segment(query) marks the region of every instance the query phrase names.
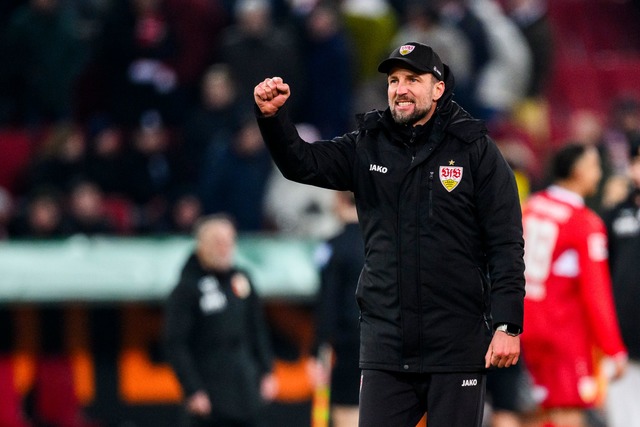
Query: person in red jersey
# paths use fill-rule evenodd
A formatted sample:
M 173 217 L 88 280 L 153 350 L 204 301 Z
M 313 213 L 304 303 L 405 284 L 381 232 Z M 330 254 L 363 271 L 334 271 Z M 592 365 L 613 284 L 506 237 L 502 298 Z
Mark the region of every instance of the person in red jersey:
M 612 296 L 611 282 L 609 273 L 606 229 L 602 220 L 591 210 L 585 206 L 584 198 L 596 191 L 602 173 L 596 148 L 578 144 L 568 144 L 557 152 L 552 160 L 551 169 L 554 179 L 552 186 L 532 195 L 523 208 L 523 225 L 525 242 L 526 290 L 524 323 L 526 327 L 522 335 L 523 357 L 534 381 L 534 394 L 539 400 L 541 425 L 559 427 L 584 427 L 586 423 L 585 411 L 595 406 L 599 392 L 595 355 L 599 352 L 611 358 L 614 367 L 613 378 L 621 377 L 627 362 L 627 351 L 622 341 Z

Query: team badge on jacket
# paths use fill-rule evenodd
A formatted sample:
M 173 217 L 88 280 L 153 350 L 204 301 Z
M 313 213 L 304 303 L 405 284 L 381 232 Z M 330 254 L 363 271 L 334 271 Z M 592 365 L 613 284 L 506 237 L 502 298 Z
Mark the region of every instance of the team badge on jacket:
M 249 296 L 251 292 L 250 284 L 247 277 L 241 273 L 237 273 L 232 277 L 231 282 L 232 289 L 235 295 L 239 298 L 243 299 Z
M 442 184 L 447 191 L 450 192 L 456 188 L 460 182 L 462 178 L 463 172 L 463 168 L 458 166 L 454 166 L 455 161 L 451 160 L 449 163 L 449 166 L 440 166 L 439 171 L 439 178 Z

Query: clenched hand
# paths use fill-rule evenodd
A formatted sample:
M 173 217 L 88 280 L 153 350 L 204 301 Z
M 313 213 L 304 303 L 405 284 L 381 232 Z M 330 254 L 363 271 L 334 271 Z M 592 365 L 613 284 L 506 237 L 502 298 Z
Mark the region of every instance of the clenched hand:
M 285 103 L 290 95 L 290 89 L 288 84 L 284 83 L 283 79 L 279 77 L 268 78 L 254 87 L 254 99 L 263 116 L 273 116 Z

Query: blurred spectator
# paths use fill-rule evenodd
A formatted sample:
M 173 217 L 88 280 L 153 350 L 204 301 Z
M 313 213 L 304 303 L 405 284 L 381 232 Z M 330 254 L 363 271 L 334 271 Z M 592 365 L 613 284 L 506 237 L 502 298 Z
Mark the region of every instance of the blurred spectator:
M 187 235 L 192 232 L 197 221 L 202 215 L 202 204 L 200 200 L 196 195 L 189 192 L 179 195 L 171 204 L 169 218 L 167 226 L 167 232 L 171 234 Z
M 387 100 L 380 88 L 386 86 L 385 77 L 376 71 L 379 63 L 389 54 L 389 42 L 397 30 L 399 22 L 397 12 L 392 8 L 387 0 L 346 0 L 341 2 L 341 11 L 347 33 L 352 43 L 351 55 L 352 55 L 354 91 L 353 108 L 355 112 L 367 111 L 373 108 L 385 109 L 387 105 Z
M 317 359 L 321 378 L 330 378 L 330 410 L 332 427 L 357 427 L 360 379 L 359 358 L 359 312 L 355 297 L 356 288 L 364 263 L 364 243 L 359 225 L 354 196 L 351 192 L 334 192 L 334 210 L 343 228 L 334 236 L 317 249 L 315 258 L 321 273 L 321 285 L 316 304 L 316 347 L 320 353 L 325 348 L 331 348 L 334 362 L 325 367 L 321 364 L 321 357 Z
M 263 207 L 267 182 L 273 168 L 271 158 L 265 146 L 256 122 L 248 117 L 235 135 L 231 145 L 220 150 L 215 147 L 207 153 L 205 165 L 202 175 L 199 192 L 205 214 L 224 212 L 231 214 L 235 218 L 239 231 L 257 231 L 265 229 L 265 217 Z
M 498 3 L 494 0 L 477 0 L 469 3 L 471 8 L 482 23 L 488 35 L 490 56 L 488 61 L 479 71 L 476 97 L 478 106 L 484 113 L 477 117 L 489 121 L 510 115 L 515 106 L 524 99 L 531 77 L 531 52 L 525 39 L 518 27 L 506 16 Z
M 547 0 L 503 0 L 507 14 L 515 23 L 523 34 L 531 52 L 531 77 L 525 95 L 527 97 L 537 98 L 545 95 L 545 90 L 550 79 L 553 64 L 554 50 L 554 39 L 551 23 L 548 16 Z
M 132 148 L 126 153 L 125 160 L 126 164 L 125 168 L 128 183 L 126 195 L 141 208 L 141 217 L 138 223 L 140 233 L 146 233 L 153 232 L 168 212 L 168 196 L 181 182 L 181 158 L 176 151 L 176 144 L 172 144 L 172 135 L 158 111 L 152 110 L 144 113 L 140 118 L 139 124 L 133 133 Z
M 236 102 L 248 105 L 253 105 L 253 87 L 259 82 L 263 80 L 265 75 L 278 75 L 302 88 L 305 87 L 303 80 L 302 61 L 303 57 L 299 46 L 295 42 L 296 38 L 290 29 L 284 25 L 278 25 L 274 23 L 271 6 L 269 0 L 238 0 L 235 5 L 234 15 L 235 19 L 234 24 L 228 27 L 221 37 L 221 45 L 217 57 L 219 61 L 226 63 L 230 67 L 232 76 L 238 87 Z M 294 105 L 301 106 L 304 96 L 295 101 Z M 295 115 L 300 110 L 294 107 L 290 109 Z
M 584 197 L 595 192 L 601 176 L 598 152 L 595 147 L 579 144 L 568 144 L 557 152 L 552 161 L 553 185 L 533 195 L 525 206 L 523 214 L 526 271 L 525 326 L 522 338 L 524 362 L 533 378 L 533 394 L 538 400 L 541 410 L 538 421 L 556 426 L 586 427 L 586 411 L 593 408 L 601 397 L 597 375 L 599 361 L 594 360 L 594 352 L 598 351 L 609 357 L 613 364 L 611 378 L 620 378 L 626 366 L 627 353 L 621 337 L 613 301 L 607 258 L 607 242 L 605 225 L 595 213 L 584 205 Z
M 517 105 L 511 120 L 523 128 L 532 137 L 533 147 L 542 156 L 547 156 L 548 144 L 551 133 L 550 105 L 547 101 L 547 89 L 553 77 L 551 74 L 554 67 L 555 53 L 555 41 L 553 23 L 550 21 L 547 0 L 500 0 L 507 14 L 516 25 L 524 37 L 531 52 L 531 73 L 528 85 L 524 95 L 525 99 Z
M 74 31 L 82 42 L 91 47 L 102 30 L 104 20 L 112 4 L 112 0 L 61 0 L 61 6 L 74 16 L 75 27 Z
M 613 209 L 606 217 L 610 246 L 610 262 L 613 285 L 613 294 L 623 339 L 629 351 L 630 362 L 625 376 L 609 386 L 606 408 L 608 427 L 640 427 L 640 407 L 637 402 L 637 394 L 640 389 L 640 311 L 637 306 L 640 296 L 640 265 L 638 261 L 640 254 L 640 146 L 634 146 L 630 151 L 631 164 L 630 171 L 632 190 L 628 198 Z
M 61 199 L 58 192 L 49 188 L 36 189 L 27 199 L 24 206 L 18 208 L 17 212 L 10 225 L 9 229 L 11 238 L 25 238 L 44 239 L 59 238 L 65 235 L 63 227 L 63 209 Z
M 480 117 L 482 113 L 479 109 L 478 101 L 475 96 L 477 85 L 477 74 L 483 69 L 490 59 L 489 40 L 488 32 L 483 23 L 476 14 L 470 7 L 467 0 L 436 0 L 438 6 L 442 21 L 459 29 L 466 37 L 467 42 L 470 46 L 471 64 L 471 68 L 470 72 L 473 77 L 470 81 L 469 93 L 456 93 L 457 102 L 462 105 L 475 117 Z
M 308 238 L 318 238 L 325 239 L 335 234 L 339 230 L 340 224 L 334 212 L 335 196 L 334 191 L 314 186 L 308 186 L 286 179 L 277 168 L 273 168 L 267 184 L 264 209 L 268 221 L 279 233 Z M 296 127 L 302 139 L 306 141 L 316 141 L 321 139 L 319 132 L 314 126 L 307 124 L 298 124 Z
M 513 171 L 515 176 L 521 203 L 522 204 L 527 200 L 533 188 L 537 187 L 537 160 L 532 150 L 520 139 L 514 135 L 512 136 L 506 136 L 502 138 L 496 138 L 496 142 L 501 152 L 509 164 Z
M 123 130 L 115 123 L 106 119 L 100 119 L 96 118 L 89 123 L 88 136 L 88 146 L 85 163 L 85 176 L 90 180 L 96 183 L 106 195 L 122 195 L 127 193 L 127 189 L 130 183 L 127 176 L 126 163 L 126 154 L 124 140 L 125 136 Z
M 346 132 L 351 126 L 353 111 L 353 69 L 352 44 L 342 24 L 338 10 L 328 5 L 320 4 L 314 8 L 305 20 L 306 38 L 306 43 L 304 47 L 305 70 L 308 83 L 308 98 L 315 101 L 303 103 L 303 120 L 314 125 L 320 132 L 322 138 L 329 138 Z
M 605 143 L 610 153 L 612 166 L 615 172 L 623 174 L 628 170 L 629 162 L 629 150 L 635 146 L 640 146 L 640 99 L 632 97 L 621 97 L 613 101 L 611 110 L 609 116 L 609 122 L 604 134 Z
M 85 169 L 86 137 L 82 128 L 74 123 L 61 123 L 52 128 L 45 136 L 26 172 L 26 191 L 43 186 L 51 186 L 61 192 L 66 192 L 69 188 L 70 184 L 83 174 Z
M 588 110 L 574 110 L 571 114 L 567 125 L 568 131 L 567 140 L 594 147 L 598 150 L 602 175 L 597 187 L 597 191 L 593 194 L 587 195 L 586 200 L 587 205 L 597 213 L 601 215 L 605 209 L 603 204 L 606 199 L 608 204 L 620 202 L 623 199 L 614 200 L 610 194 L 605 194 L 605 190 L 611 188 L 609 184 L 619 173 L 615 174 L 611 159 L 612 156 L 604 138 L 604 125 L 603 120 L 596 112 Z
M 143 112 L 149 109 L 159 109 L 165 118 L 176 119 L 177 111 L 183 106 L 178 99 L 178 79 L 175 61 L 179 52 L 176 31 L 169 19 L 163 0 L 115 0 L 110 13 L 106 18 L 103 32 L 97 44 L 96 53 L 101 75 L 105 78 L 103 93 L 108 99 L 109 114 L 125 126 L 135 126 L 138 119 Z
M 171 62 L 175 68 L 178 84 L 194 101 L 197 99 L 198 85 L 207 66 L 213 61 L 216 47 L 219 43 L 221 35 L 228 23 L 229 19 L 220 0 L 164 0 L 166 5 L 167 20 L 174 29 L 177 47 L 175 59 Z
M 238 89 L 227 64 L 218 63 L 211 66 L 206 72 L 202 80 L 200 103 L 188 116 L 182 130 L 184 141 L 183 147 L 185 158 L 189 165 L 188 180 L 193 183 L 197 183 L 201 178 L 200 174 L 205 165 L 207 151 L 211 150 L 222 149 L 231 144 L 234 132 L 238 129 L 247 110 L 252 105 L 240 103 Z
M 32 124 L 39 124 L 62 119 L 71 119 L 73 114 L 72 98 L 75 80 L 80 73 L 87 59 L 88 47 L 80 42 L 76 28 L 75 17 L 65 8 L 61 7 L 61 0 L 30 0 L 13 11 L 4 33 L 4 41 L 5 45 L 0 58 L 1 67 L 6 79 L 6 89 L 11 92 L 9 97 L 15 105 L 10 106 L 12 118 Z
M 435 5 L 416 1 L 412 1 L 407 4 L 403 23 L 396 34 L 390 46 L 391 49 L 410 41 L 416 41 L 431 46 L 439 55 L 442 61 L 448 65 L 455 75 L 455 90 L 456 98 L 468 99 L 471 85 L 472 69 L 471 45 L 466 36 L 462 31 L 446 21 L 441 19 L 439 11 Z
M 9 226 L 11 219 L 13 216 L 14 207 L 13 198 L 11 194 L 4 188 L 0 186 L 0 241 L 5 240 L 9 237 Z
M 354 71 L 353 82 L 367 81 L 378 76 L 377 67 L 381 60 L 387 57 L 389 50 L 389 44 L 398 27 L 398 16 L 387 0 L 346 0 L 341 2 L 341 9 L 346 28 L 354 45 L 352 51 L 354 63 Z
M 234 426 L 241 427 L 256 427 L 261 425 L 261 412 L 264 402 L 275 398 L 278 383 L 273 375 L 273 353 L 259 296 L 246 273 L 235 266 L 236 230 L 228 216 L 203 217 L 195 229 L 196 249 L 185 262 L 179 281 L 168 298 L 166 306 L 165 345 L 168 358 L 182 386 L 186 411 L 189 419 L 187 426 L 210 427 Z
M 105 215 L 104 206 L 104 197 L 100 188 L 93 182 L 86 180 L 80 180 L 71 187 L 69 192 L 66 212 L 65 231 L 68 234 L 82 234 L 90 236 L 95 235 L 106 235 L 115 233 L 115 227 Z

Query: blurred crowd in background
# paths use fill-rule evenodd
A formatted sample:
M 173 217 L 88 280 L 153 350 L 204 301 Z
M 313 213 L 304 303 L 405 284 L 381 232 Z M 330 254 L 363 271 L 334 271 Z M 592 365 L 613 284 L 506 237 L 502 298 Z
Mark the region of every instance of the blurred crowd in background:
M 355 113 L 386 108 L 385 76 L 377 72 L 377 64 L 403 41 L 420 41 L 432 46 L 450 66 L 456 79 L 455 99 L 475 117 L 485 120 L 490 132 L 514 170 L 522 199 L 548 184 L 545 165 L 557 148 L 571 141 L 598 147 L 604 172 L 598 194 L 586 202 L 602 217 L 633 190 L 629 176 L 630 158 L 640 145 L 640 46 L 640 2 L 631 0 L 252 0 L 3 0 L 0 4 L 0 239 L 54 239 L 72 235 L 152 236 L 190 233 L 198 217 L 223 211 L 235 217 L 239 233 L 275 233 L 321 239 L 335 235 L 341 226 L 333 211 L 335 194 L 326 190 L 291 183 L 278 172 L 264 146 L 254 118 L 253 87 L 268 76 L 281 76 L 292 86 L 291 113 L 304 140 L 328 139 L 355 129 Z
M 545 0 L 443 0 L 421 1 L 375 0 L 7 0 L 0 7 L 0 238 L 55 238 L 77 233 L 127 235 L 187 233 L 198 216 L 225 210 L 236 218 L 240 232 L 280 232 L 309 237 L 328 237 L 338 227 L 331 211 L 331 196 L 323 191 L 290 185 L 275 170 L 254 122 L 252 87 L 267 76 L 280 75 L 293 85 L 292 112 L 305 139 L 329 138 L 354 130 L 354 113 L 386 107 L 384 76 L 376 71 L 377 63 L 400 42 L 414 40 L 431 44 L 455 73 L 455 98 L 471 114 L 487 121 L 491 132 L 516 171 L 523 196 L 544 182 L 544 161 L 554 147 L 569 139 L 600 146 L 607 164 L 603 192 L 594 203 L 598 209 L 620 200 L 625 190 L 629 142 L 637 143 L 640 126 L 640 108 L 637 97 L 603 99 L 598 111 L 572 110 L 557 133 L 548 99 L 560 43 Z

